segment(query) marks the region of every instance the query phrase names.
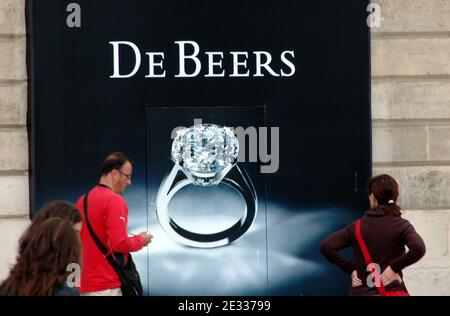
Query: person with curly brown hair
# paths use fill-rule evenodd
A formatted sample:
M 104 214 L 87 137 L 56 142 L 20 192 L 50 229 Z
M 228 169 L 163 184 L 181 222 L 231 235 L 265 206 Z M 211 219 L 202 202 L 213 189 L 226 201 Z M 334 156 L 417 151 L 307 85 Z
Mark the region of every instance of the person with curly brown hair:
M 19 251 L 22 251 L 26 246 L 28 242 L 27 238 L 29 238 L 33 235 L 26 233 L 31 230 L 39 224 L 47 219 L 52 218 L 60 218 L 70 223 L 78 234 L 80 233 L 82 226 L 82 217 L 80 212 L 78 208 L 73 204 L 67 201 L 61 200 L 57 200 L 46 203 L 34 218 L 29 226 L 23 234 L 19 241 Z
M 5 296 L 79 296 L 78 291 L 73 287 L 69 286 L 67 281 L 72 271 L 68 268 L 70 264 L 81 264 L 81 244 L 77 233 L 71 224 L 67 221 L 61 218 L 49 218 L 35 225 L 26 231 L 22 239 L 27 241 L 19 251 L 15 265 L 11 269 L 8 277 L 0 286 L 0 295 Z

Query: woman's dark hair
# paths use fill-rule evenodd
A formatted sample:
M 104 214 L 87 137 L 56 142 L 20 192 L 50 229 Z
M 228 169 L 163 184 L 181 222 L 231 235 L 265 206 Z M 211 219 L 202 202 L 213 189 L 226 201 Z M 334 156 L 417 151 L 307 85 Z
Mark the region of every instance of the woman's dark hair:
M 119 152 L 114 152 L 110 154 L 109 154 L 106 159 L 102 162 L 100 170 L 101 170 L 101 176 L 106 175 L 115 169 L 120 169 L 127 161 L 133 164 L 133 163 L 129 158 L 128 156 L 123 153 Z
M 401 216 L 401 208 L 397 204 L 397 199 L 399 195 L 399 187 L 397 181 L 393 178 L 386 174 L 384 174 L 371 178 L 368 183 L 368 190 L 369 196 L 372 192 L 378 203 L 377 207 L 386 213 L 392 215 L 397 216 Z
M 45 204 L 34 219 L 32 224 L 36 224 L 41 222 L 49 218 L 56 217 L 64 219 L 73 225 L 77 223 L 82 221 L 81 213 L 77 207 L 71 203 L 67 201 L 61 200 L 55 200 L 57 201 L 52 201 Z
M 25 239 L 30 240 L 25 248 L 20 251 L 17 257 L 17 261 L 12 268 L 8 277 L 2 284 L 1 288 L 7 290 L 8 295 L 31 296 L 49 296 L 54 294 L 55 287 L 66 282 L 71 271 L 67 271 L 68 265 L 72 263 L 79 264 L 81 260 L 81 245 L 78 235 L 71 224 L 60 218 L 49 218 L 38 224 L 26 231 Z
M 82 222 L 82 218 L 79 210 L 76 206 L 72 204 L 67 201 L 61 200 L 57 200 L 48 203 L 44 205 L 37 215 L 33 220 L 27 230 L 22 236 L 19 241 L 19 251 L 21 251 L 27 246 L 29 235 L 27 231 L 31 230 L 35 226 L 50 218 L 60 218 L 68 222 L 69 224 L 74 225 L 77 223 Z

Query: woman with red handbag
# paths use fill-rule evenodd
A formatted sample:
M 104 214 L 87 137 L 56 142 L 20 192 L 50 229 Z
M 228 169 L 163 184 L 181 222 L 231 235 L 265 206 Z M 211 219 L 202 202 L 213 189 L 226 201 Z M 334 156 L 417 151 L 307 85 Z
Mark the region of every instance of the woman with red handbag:
M 370 179 L 368 185 L 370 208 L 362 218 L 327 237 L 320 246 L 320 250 L 327 260 L 339 267 L 351 277 L 352 283 L 349 294 L 357 296 L 405 296 L 409 295 L 403 280 L 402 270 L 406 267 L 413 264 L 422 258 L 425 253 L 425 244 L 410 222 L 401 217 L 401 210 L 396 202 L 399 194 L 398 185 L 395 179 L 388 175 L 380 175 Z M 354 262 L 341 255 L 339 250 L 352 246 L 354 254 Z M 405 245 L 409 250 L 405 252 Z

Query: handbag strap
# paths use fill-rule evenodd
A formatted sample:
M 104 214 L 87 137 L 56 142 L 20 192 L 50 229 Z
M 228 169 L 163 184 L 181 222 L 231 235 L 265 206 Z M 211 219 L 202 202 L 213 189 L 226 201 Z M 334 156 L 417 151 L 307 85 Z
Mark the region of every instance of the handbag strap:
M 371 265 L 371 274 L 372 273 L 374 273 L 376 278 L 379 278 L 380 282 L 380 287 L 376 286 L 377 289 L 380 295 L 384 296 L 386 295 L 386 291 L 382 281 L 380 273 L 377 270 L 374 265 L 372 265 L 373 261 L 362 236 L 361 229 L 361 221 L 359 218 L 355 223 L 355 231 L 357 240 L 364 257 L 366 265 L 368 266 Z
M 91 225 L 90 224 L 88 217 L 88 199 L 89 193 L 90 192 L 86 193 L 84 200 L 84 204 L 85 220 L 90 234 L 97 246 L 104 256 L 106 257 L 109 252 L 105 246 L 103 244 L 95 233 Z

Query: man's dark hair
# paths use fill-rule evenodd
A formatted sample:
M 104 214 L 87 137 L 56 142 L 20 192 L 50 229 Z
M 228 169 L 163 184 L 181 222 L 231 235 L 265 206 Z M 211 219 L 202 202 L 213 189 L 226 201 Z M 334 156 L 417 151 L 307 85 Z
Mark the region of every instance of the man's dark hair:
M 133 166 L 133 164 L 131 160 L 128 156 L 121 152 L 114 152 L 110 154 L 107 157 L 103 162 L 100 169 L 101 171 L 101 176 L 106 175 L 115 169 L 120 169 L 127 161 L 131 163 Z

